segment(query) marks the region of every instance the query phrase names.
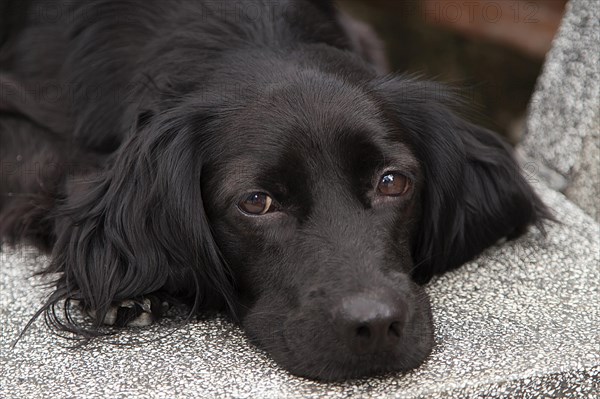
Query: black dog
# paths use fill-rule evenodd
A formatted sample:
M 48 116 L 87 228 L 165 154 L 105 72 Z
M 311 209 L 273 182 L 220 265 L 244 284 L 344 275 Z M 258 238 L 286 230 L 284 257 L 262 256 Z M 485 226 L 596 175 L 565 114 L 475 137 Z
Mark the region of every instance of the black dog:
M 433 346 L 429 300 L 420 285 L 438 273 L 457 267 L 502 238 L 520 236 L 530 224 L 539 224 L 550 215 L 522 176 L 506 145 L 494 135 L 461 119 L 451 111 L 452 99 L 441 86 L 404 77 L 379 75 L 360 32 L 327 1 L 292 0 L 218 1 L 158 0 L 38 1 L 2 0 L 0 129 L 2 169 L 0 213 L 1 233 L 6 242 L 28 241 L 51 251 L 51 264 L 45 273 L 60 272 L 55 291 L 43 310 L 57 326 L 88 337 L 104 323 L 127 324 L 117 306 L 159 314 L 165 297 L 189 301 L 195 310 L 224 309 L 240 322 L 250 338 L 285 368 L 299 375 L 329 380 L 414 368 L 424 361 Z M 56 318 L 55 306 L 63 301 L 78 301 L 97 321 L 87 329 L 69 319 Z

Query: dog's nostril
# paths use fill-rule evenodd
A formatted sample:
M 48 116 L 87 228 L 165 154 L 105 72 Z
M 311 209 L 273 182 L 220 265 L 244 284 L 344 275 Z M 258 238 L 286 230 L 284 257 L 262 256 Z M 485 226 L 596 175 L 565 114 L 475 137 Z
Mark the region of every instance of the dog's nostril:
M 399 321 L 395 321 L 390 324 L 388 331 L 388 335 L 389 335 L 393 337 L 400 338 L 402 325 Z
M 356 335 L 359 337 L 365 338 L 367 339 L 371 337 L 371 332 L 368 326 L 366 325 L 361 325 L 363 326 L 359 326 L 356 331 Z

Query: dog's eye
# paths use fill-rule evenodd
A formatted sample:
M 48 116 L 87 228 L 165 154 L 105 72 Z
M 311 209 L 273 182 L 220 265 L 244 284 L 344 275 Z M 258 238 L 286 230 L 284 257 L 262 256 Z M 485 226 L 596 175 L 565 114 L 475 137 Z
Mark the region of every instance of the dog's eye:
M 387 196 L 393 196 L 395 197 L 404 195 L 408 193 L 411 188 L 412 184 L 411 180 L 407 177 L 399 173 L 391 172 L 392 173 L 387 173 L 380 178 L 377 189 L 379 194 Z
M 252 193 L 238 203 L 238 206 L 244 213 L 252 215 L 263 215 L 273 210 L 273 200 L 268 194 L 260 192 Z

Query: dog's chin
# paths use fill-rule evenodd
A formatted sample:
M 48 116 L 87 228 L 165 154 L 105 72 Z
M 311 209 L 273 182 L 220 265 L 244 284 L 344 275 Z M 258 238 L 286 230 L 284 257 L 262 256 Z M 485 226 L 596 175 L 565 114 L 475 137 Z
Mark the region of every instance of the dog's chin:
M 315 323 L 315 319 L 326 320 L 318 315 L 307 313 L 307 309 L 289 312 L 287 318 L 281 309 L 266 313 L 262 310 L 250 311 L 246 316 L 243 323 L 246 332 L 253 343 L 265 351 L 282 367 L 294 375 L 319 381 L 332 382 L 407 371 L 419 367 L 430 354 L 434 344 L 432 317 L 428 298 L 425 293 L 419 291 L 418 301 L 412 304 L 411 316 L 404 329 L 401 340 L 394 347 L 366 354 L 356 354 L 333 332 L 330 325 Z

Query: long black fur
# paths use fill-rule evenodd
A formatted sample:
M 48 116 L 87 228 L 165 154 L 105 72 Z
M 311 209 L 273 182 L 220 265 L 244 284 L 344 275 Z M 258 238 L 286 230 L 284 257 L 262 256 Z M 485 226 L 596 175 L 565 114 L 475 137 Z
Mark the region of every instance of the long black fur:
M 169 0 L 23 1 L 1 0 L 2 24 L 0 35 L 0 123 L 2 178 L 0 185 L 0 235 L 6 243 L 30 242 L 51 253 L 51 264 L 43 273 L 58 273 L 55 290 L 43 310 L 57 327 L 85 336 L 95 335 L 111 306 L 121 301 L 154 295 L 188 301 L 195 311 L 225 310 L 245 328 L 250 338 L 295 374 L 328 380 L 417 367 L 434 345 L 428 299 L 421 287 L 409 280 L 424 282 L 469 260 L 500 239 L 517 237 L 533 224 L 540 226 L 550 215 L 521 174 L 508 146 L 492 133 L 463 120 L 453 110 L 453 98 L 443 86 L 399 75 L 382 76 L 360 48 L 330 2 L 299 0 L 236 2 Z M 364 290 L 387 290 L 408 306 L 410 318 L 399 347 L 384 355 L 366 358 L 350 354 L 328 329 L 331 310 L 350 294 Z M 373 190 L 373 179 L 392 167 L 405 173 L 414 182 L 414 192 L 402 199 L 379 199 Z M 282 211 L 262 218 L 242 216 L 235 205 L 251 189 L 267 190 L 278 201 Z M 86 327 L 56 316 L 56 305 L 75 300 L 96 315 L 94 324 Z

